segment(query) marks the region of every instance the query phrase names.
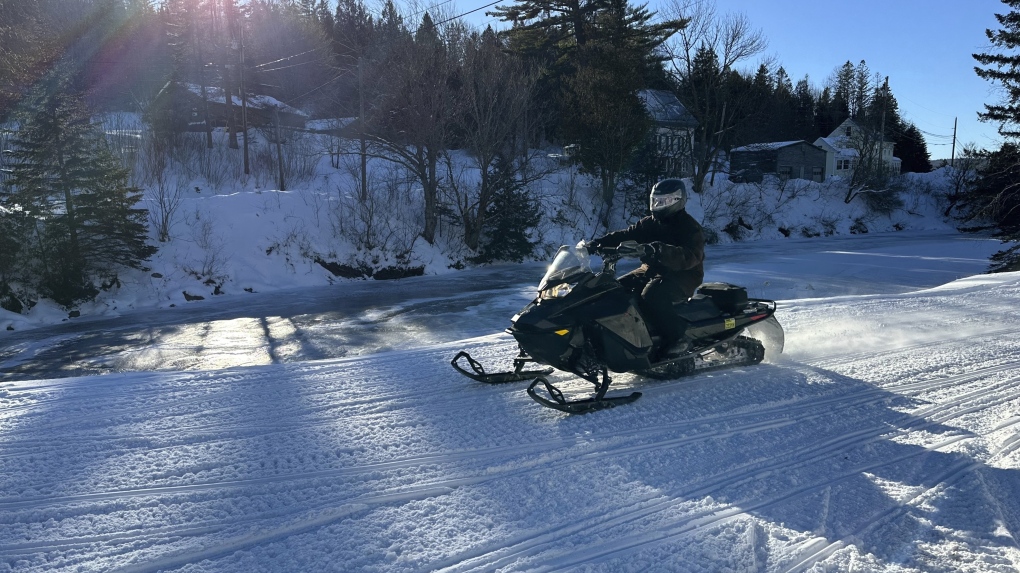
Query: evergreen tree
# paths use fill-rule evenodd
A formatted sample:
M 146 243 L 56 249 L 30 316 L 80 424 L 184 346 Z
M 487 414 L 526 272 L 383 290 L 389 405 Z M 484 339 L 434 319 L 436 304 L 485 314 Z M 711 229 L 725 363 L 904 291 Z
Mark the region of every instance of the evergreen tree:
M 647 78 L 654 47 L 664 39 L 648 32 L 650 15 L 646 10 L 632 8 L 626 0 L 607 0 L 605 8 L 596 15 L 595 24 L 589 41 L 575 52 L 575 74 L 565 82 L 562 136 L 565 141 L 580 144 L 579 158 L 585 169 L 599 176 L 602 189 L 602 223 L 606 225 L 614 199 L 619 176 L 631 160 L 631 156 L 647 135 L 650 121 L 637 92 L 648 85 Z
M 809 80 L 806 76 L 796 84 L 794 92 L 794 100 L 795 110 L 794 127 L 795 139 L 802 139 L 812 143 L 820 135 L 815 115 L 816 101 L 811 89 Z
M 1020 138 L 1020 28 L 1020 0 L 1001 0 L 1010 9 L 1007 13 L 994 15 L 1001 27 L 997 30 L 986 30 L 986 34 L 993 47 L 1000 51 L 972 54 L 983 67 L 974 67 L 978 76 L 999 85 L 1004 90 L 1003 98 L 998 104 L 985 104 L 985 111 L 979 114 L 981 120 L 999 123 L 999 132 L 1009 140 L 998 150 L 989 154 L 987 164 L 979 171 L 977 180 L 962 200 L 972 217 L 983 217 L 990 220 L 1004 240 L 1014 242 L 1013 246 L 993 256 L 993 270 L 1020 270 L 1020 206 L 1020 149 L 1014 140 Z
M 907 124 L 897 131 L 893 139 L 895 144 L 894 155 L 902 160 L 901 168 L 903 172 L 927 173 L 931 171 L 930 155 L 925 141 L 920 131 L 912 124 Z
M 871 95 L 873 90 L 877 90 L 878 86 L 873 85 L 871 72 L 864 60 L 861 60 L 853 72 L 852 88 L 849 101 L 851 117 L 858 119 L 863 118 L 867 113 L 869 107 L 872 103 Z
M 497 183 L 483 228 L 479 252 L 472 262 L 487 263 L 498 261 L 521 262 L 532 255 L 536 242 L 530 237 L 530 230 L 537 226 L 541 218 L 541 204 L 535 197 L 518 179 L 513 176 L 514 168 L 502 159 L 495 166 L 493 178 Z
M 95 297 L 98 285 L 115 283 L 117 269 L 125 266 L 138 268 L 156 249 L 146 244 L 146 210 L 135 208 L 141 191 L 128 185 L 128 173 L 107 148 L 101 132 L 91 121 L 80 94 L 71 89 L 69 74 L 58 67 L 28 97 L 19 118 L 19 129 L 13 139 L 11 175 L 5 182 L 10 194 L 10 202 L 33 222 L 28 243 L 24 277 L 38 292 L 66 306 Z
M 836 126 L 848 117 L 853 117 L 856 111 L 853 107 L 854 91 L 855 68 L 849 60 L 834 71 L 828 86 L 831 90 L 831 102 L 833 114 L 840 118 L 836 122 Z
M 665 80 L 658 47 L 687 23 L 682 20 L 668 20 L 653 23 L 654 14 L 643 5 L 633 6 L 626 0 L 594 0 L 587 2 L 572 0 L 516 0 L 511 6 L 499 6 L 491 13 L 514 25 L 509 31 L 510 47 L 536 67 L 545 67 L 546 73 L 540 79 L 536 89 L 539 102 L 545 101 L 544 108 L 560 122 L 552 127 L 553 132 L 563 138 L 559 125 L 569 126 L 571 110 L 565 98 L 574 97 L 568 85 L 572 82 L 576 85 L 578 73 L 591 74 L 596 67 L 613 68 L 626 61 L 626 77 L 620 79 L 630 82 L 623 90 L 632 91 L 652 86 L 664 86 Z M 594 58 L 610 58 L 608 62 L 598 61 Z
M 797 102 L 795 98 L 793 84 L 783 67 L 778 67 L 776 74 L 776 89 L 771 102 L 771 116 L 770 129 L 773 141 L 785 141 L 797 139 L 796 124 Z
M 1002 28 L 997 30 L 986 29 L 986 34 L 992 46 L 1001 51 L 997 52 L 974 53 L 973 57 L 984 67 L 974 67 L 978 76 L 1000 86 L 1004 92 L 1002 100 L 996 104 L 985 104 L 985 111 L 978 115 L 983 120 L 998 123 L 1000 135 L 1015 138 L 1020 137 L 1020 53 L 1016 53 L 1020 45 L 1020 0 L 1000 0 L 1011 9 L 1008 13 L 994 15 Z
M 990 223 L 1004 241 L 1014 242 L 1012 246 L 995 254 L 992 258 L 992 271 L 1020 271 L 1020 246 L 1017 242 L 1020 238 L 1020 146 L 1011 141 L 1003 144 L 1000 149 L 986 155 L 984 165 L 978 169 L 977 177 L 961 200 L 960 207 L 965 215 L 964 220 L 973 224 L 981 224 Z
M 750 100 L 760 103 L 759 108 L 745 120 L 734 127 L 734 141 L 739 145 L 767 142 L 773 139 L 772 122 L 774 115 L 774 79 L 767 66 L 763 63 L 758 68 L 748 87 Z
M 817 135 L 823 137 L 829 136 L 849 115 L 848 109 L 844 101 L 838 101 L 833 98 L 832 89 L 827 85 L 821 92 L 816 101 L 815 114 L 817 129 Z

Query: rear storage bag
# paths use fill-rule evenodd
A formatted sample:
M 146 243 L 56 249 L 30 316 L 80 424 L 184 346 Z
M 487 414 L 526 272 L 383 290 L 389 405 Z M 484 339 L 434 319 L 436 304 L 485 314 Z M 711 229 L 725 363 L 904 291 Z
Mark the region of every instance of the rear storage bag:
M 736 314 L 742 311 L 747 304 L 748 298 L 746 288 L 726 283 L 717 282 L 702 284 L 698 289 L 698 293 L 710 297 L 717 306 L 726 313 Z

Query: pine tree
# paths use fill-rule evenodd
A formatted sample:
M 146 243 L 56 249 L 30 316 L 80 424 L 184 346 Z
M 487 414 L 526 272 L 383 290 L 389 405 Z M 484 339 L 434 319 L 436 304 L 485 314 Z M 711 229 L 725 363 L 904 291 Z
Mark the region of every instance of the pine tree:
M 901 159 L 902 163 L 901 167 L 903 172 L 926 173 L 932 170 L 928 149 L 922 134 L 913 124 L 904 124 L 896 133 L 893 139 L 895 146 L 895 156 Z
M 651 123 L 637 94 L 639 90 L 647 86 L 648 70 L 652 64 L 654 47 L 663 40 L 649 26 L 650 15 L 646 10 L 633 8 L 624 0 L 607 0 L 605 8 L 595 16 L 595 24 L 585 45 L 579 46 L 574 55 L 576 72 L 564 82 L 564 109 L 561 133 L 565 141 L 580 144 L 579 159 L 585 169 L 598 175 L 602 188 L 601 222 L 607 225 L 620 174 L 629 163 L 634 152 L 647 135 Z
M 974 66 L 978 76 L 1001 86 L 1004 92 L 1003 100 L 996 104 L 985 104 L 985 111 L 978 114 L 982 120 L 1000 123 L 999 133 L 1004 136 L 1016 138 L 1020 136 L 1020 53 L 1016 53 L 1020 45 L 1020 0 L 1000 0 L 1012 9 L 1006 14 L 995 14 L 996 19 L 1003 28 L 996 30 L 986 29 L 986 34 L 992 46 L 1002 51 L 995 53 L 976 53 L 972 55 L 983 67 Z
M 1002 0 L 1011 10 L 1004 14 L 994 14 L 1002 29 L 985 31 L 992 45 L 1000 52 L 972 54 L 983 67 L 974 67 L 978 76 L 1001 86 L 1004 92 L 1003 98 L 998 104 L 985 104 L 985 112 L 979 113 L 981 120 L 999 123 L 999 133 L 1011 140 L 1003 144 L 999 150 L 988 154 L 987 163 L 979 172 L 978 177 L 968 193 L 964 195 L 962 202 L 971 219 L 983 218 L 991 222 L 1004 240 L 1014 242 L 1013 246 L 993 256 L 993 270 L 1020 270 L 1020 206 L 1020 149 L 1015 141 L 1020 135 L 1020 23 L 1020 0 Z
M 141 191 L 129 186 L 127 172 L 105 145 L 101 131 L 91 121 L 81 95 L 70 88 L 69 75 L 59 66 L 28 97 L 19 119 L 20 128 L 13 139 L 11 175 L 5 184 L 10 194 L 10 200 L 32 223 L 27 249 L 24 280 L 38 292 L 66 306 L 95 297 L 98 285 L 116 283 L 118 267 L 138 268 L 156 250 L 146 243 L 146 210 L 135 208 Z
M 807 75 L 796 84 L 794 92 L 795 107 L 796 107 L 794 123 L 795 138 L 812 142 L 819 136 L 815 112 L 816 101 L 811 89 L 809 80 Z
M 510 48 L 525 58 L 528 63 L 545 69 L 537 87 L 537 100 L 554 122 L 550 129 L 567 144 L 577 142 L 564 139 L 575 134 L 564 134 L 564 126 L 570 132 L 576 131 L 571 114 L 576 113 L 571 107 L 576 99 L 578 85 L 591 82 L 591 75 L 613 73 L 612 69 L 622 69 L 626 75 L 619 80 L 628 84 L 611 86 L 614 91 L 632 92 L 655 85 L 664 87 L 663 57 L 658 49 L 667 39 L 687 24 L 685 20 L 668 20 L 653 22 L 655 14 L 649 11 L 645 5 L 633 6 L 626 0 L 595 0 L 584 2 L 573 0 L 516 0 L 511 6 L 498 6 L 492 14 L 514 25 L 507 33 L 510 38 Z M 589 75 L 587 79 L 578 78 L 583 74 Z

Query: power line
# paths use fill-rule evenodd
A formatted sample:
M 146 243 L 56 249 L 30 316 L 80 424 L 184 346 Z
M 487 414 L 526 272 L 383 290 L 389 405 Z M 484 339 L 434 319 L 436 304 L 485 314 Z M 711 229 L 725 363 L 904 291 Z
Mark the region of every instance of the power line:
M 455 0 L 445 0 L 439 3 L 422 9 L 408 15 L 409 18 L 412 18 L 431 10 L 434 10 L 439 7 L 454 1 Z
M 462 17 L 467 15 L 493 6 L 499 3 L 504 0 L 498 0 L 482 6 L 455 16 L 446 19 L 434 24 L 437 26 Z
M 289 56 L 284 57 L 277 60 L 260 64 L 253 66 L 253 68 L 259 68 L 281 62 L 301 56 L 310 53 L 320 50 L 322 48 L 318 47 L 307 51 Z

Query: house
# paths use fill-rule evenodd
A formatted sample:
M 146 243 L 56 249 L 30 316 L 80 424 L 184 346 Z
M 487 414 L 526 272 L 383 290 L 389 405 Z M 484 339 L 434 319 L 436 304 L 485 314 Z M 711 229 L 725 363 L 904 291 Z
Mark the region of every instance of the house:
M 802 140 L 753 144 L 732 149 L 730 153 L 730 180 L 736 182 L 752 181 L 760 182 L 764 173 L 773 173 L 785 178 L 806 179 L 819 182 L 824 181 L 826 174 L 825 170 L 829 155 L 824 149 Z
M 214 86 L 205 86 L 205 103 L 203 103 L 202 87 L 194 84 L 168 82 L 156 96 L 156 105 L 168 105 L 167 109 L 181 110 L 187 117 L 188 131 L 204 131 L 204 105 L 208 105 L 209 122 L 215 127 L 222 127 L 227 125 L 228 112 L 233 112 L 238 130 L 241 125 L 242 101 L 239 95 L 231 94 L 229 106 L 222 87 Z M 278 119 L 281 127 L 304 128 L 309 116 L 304 112 L 266 95 L 253 94 L 246 97 L 246 109 L 248 127 L 262 127 L 273 126 Z
M 698 125 L 698 121 L 681 103 L 673 93 L 668 91 L 647 89 L 638 93 L 654 125 L 652 136 L 655 154 L 662 174 L 671 177 L 685 177 L 693 174 L 693 157 L 694 131 Z
M 893 156 L 894 142 L 882 141 L 880 146 L 875 132 L 863 128 L 853 120 L 848 118 L 827 137 L 820 137 L 813 143 L 831 153 L 825 171 L 827 176 L 836 176 L 850 178 L 862 160 L 862 153 L 865 162 L 880 165 L 884 173 L 892 175 L 901 174 L 901 160 Z

